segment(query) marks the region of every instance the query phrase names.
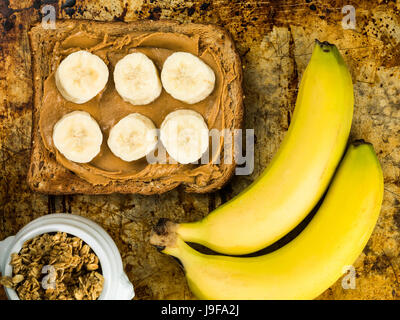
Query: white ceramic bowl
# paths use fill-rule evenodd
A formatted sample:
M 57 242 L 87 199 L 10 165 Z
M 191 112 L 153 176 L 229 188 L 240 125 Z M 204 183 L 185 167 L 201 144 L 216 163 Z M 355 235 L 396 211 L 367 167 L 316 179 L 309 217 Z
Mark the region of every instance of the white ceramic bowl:
M 10 263 L 12 253 L 18 253 L 26 241 L 44 233 L 61 232 L 65 232 L 81 239 L 92 248 L 99 259 L 104 279 L 103 290 L 98 300 L 131 300 L 134 296 L 134 291 L 133 286 L 124 272 L 120 254 L 113 240 L 102 227 L 90 220 L 80 216 L 71 214 L 50 214 L 34 220 L 21 229 L 15 236 L 11 236 L 0 242 L 0 270 L 3 276 L 12 276 L 12 267 Z M 14 289 L 5 288 L 6 294 L 10 300 L 20 300 Z

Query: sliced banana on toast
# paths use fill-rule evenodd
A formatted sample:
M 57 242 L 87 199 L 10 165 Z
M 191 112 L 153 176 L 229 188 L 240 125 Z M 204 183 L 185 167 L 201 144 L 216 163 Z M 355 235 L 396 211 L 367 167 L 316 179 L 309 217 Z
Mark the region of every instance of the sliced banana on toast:
M 61 154 L 63 154 L 68 160 L 79 163 L 87 163 L 93 160 L 98 154 L 100 152 L 103 136 L 99 126 L 95 119 L 93 119 L 89 113 L 82 111 L 74 111 L 62 117 L 55 125 L 53 129 L 53 141 L 55 146 Z
M 192 54 L 184 52 L 176 52 L 169 56 L 164 63 L 161 75 L 161 79 L 164 89 L 174 98 L 189 104 L 194 104 L 203 100 L 209 96 L 214 89 L 216 77 L 214 71 L 198 57 Z
M 67 100 L 79 104 L 85 103 L 92 99 L 104 89 L 108 81 L 109 75 L 109 71 L 107 66 L 101 58 L 87 51 L 77 51 L 66 57 L 59 65 L 55 74 L 56 85 L 60 93 Z
M 138 113 L 132 113 L 119 121 L 110 131 L 108 141 L 108 145 L 113 154 L 125 161 L 129 162 L 142 158 L 152 151 L 156 147 L 158 139 L 156 127 L 150 119 Z
M 199 160 L 208 148 L 209 142 L 209 134 L 208 127 L 201 114 L 197 113 L 196 111 L 184 109 L 172 112 L 165 118 L 161 126 L 160 133 L 160 139 L 169 154 L 173 159 L 182 164 L 188 164 Z
M 134 105 L 146 105 L 152 102 L 160 96 L 162 90 L 162 86 L 159 77 L 158 72 L 153 62 L 145 55 L 139 52 L 135 52 L 127 55 L 116 64 L 114 71 L 114 80 L 116 89 L 120 96 L 126 101 Z

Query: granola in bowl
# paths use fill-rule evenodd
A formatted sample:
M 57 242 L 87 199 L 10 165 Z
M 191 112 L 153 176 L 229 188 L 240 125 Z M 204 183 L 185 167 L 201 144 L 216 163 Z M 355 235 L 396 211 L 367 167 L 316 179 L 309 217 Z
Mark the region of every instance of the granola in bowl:
M 63 232 L 47 233 L 38 236 L 24 243 L 20 251 L 12 254 L 10 263 L 13 269 L 12 277 L 0 277 L 0 284 L 15 290 L 21 300 L 97 300 L 102 292 L 104 281 L 99 260 L 97 256 L 90 247 L 79 238 Z

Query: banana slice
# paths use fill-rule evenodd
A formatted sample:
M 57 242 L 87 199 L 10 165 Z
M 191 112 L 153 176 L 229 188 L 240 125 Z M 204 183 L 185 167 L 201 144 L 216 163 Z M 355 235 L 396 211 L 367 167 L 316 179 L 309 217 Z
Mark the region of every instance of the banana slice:
M 145 105 L 151 103 L 161 95 L 162 87 L 155 64 L 145 55 L 137 52 L 127 55 L 116 64 L 114 72 L 114 80 L 117 91 L 122 98 L 134 105 Z
M 162 84 L 167 92 L 176 99 L 189 104 L 194 104 L 203 100 L 209 96 L 214 89 L 215 83 L 215 75 L 213 70 L 198 57 L 189 53 L 181 52 L 176 52 L 169 56 L 164 63 L 161 75 Z
M 150 119 L 138 113 L 133 113 L 120 120 L 111 130 L 108 139 L 108 145 L 113 154 L 125 161 L 129 162 L 132 161 L 137 160 L 145 156 L 155 148 L 158 140 L 156 127 Z
M 101 58 L 87 51 L 77 51 L 66 57 L 60 64 L 55 74 L 56 86 L 63 97 L 67 100 L 78 104 L 82 104 L 94 98 L 106 85 L 108 81 L 109 73 L 108 67 Z
M 55 146 L 61 154 L 63 154 L 68 160 L 79 163 L 88 163 L 99 153 L 103 138 L 102 133 L 98 124 L 87 112 L 81 111 L 74 111 L 61 118 L 55 125 L 53 129 L 53 141 Z
M 168 153 L 173 159 L 182 164 L 186 164 L 194 162 L 200 159 L 208 147 L 209 141 L 209 134 L 207 125 L 200 114 L 192 110 L 179 110 L 171 113 L 166 117 L 161 126 L 160 133 L 160 138 Z

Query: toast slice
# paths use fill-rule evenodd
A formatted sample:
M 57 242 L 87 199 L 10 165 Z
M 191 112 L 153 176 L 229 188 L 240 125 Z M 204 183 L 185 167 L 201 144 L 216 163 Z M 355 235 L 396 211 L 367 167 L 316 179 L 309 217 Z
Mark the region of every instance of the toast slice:
M 190 165 L 190 170 L 183 165 L 175 164 L 175 166 L 181 166 L 183 171 L 175 170 L 162 170 L 153 176 L 151 174 L 137 179 L 113 179 L 105 184 L 94 184 L 60 163 L 57 159 L 57 153 L 45 146 L 39 125 L 44 92 L 44 82 L 56 69 L 62 58 L 57 54 L 61 39 L 65 39 L 78 30 L 96 30 L 96 34 L 123 39 L 127 36 L 140 33 L 166 33 L 178 34 L 198 38 L 198 50 L 211 50 L 218 61 L 224 75 L 231 78 L 221 92 L 221 105 L 219 118 L 223 119 L 223 129 L 241 129 L 243 113 L 242 70 L 241 63 L 230 35 L 223 29 L 213 25 L 191 24 L 182 24 L 171 21 L 140 21 L 127 23 L 121 22 L 101 22 L 81 20 L 58 20 L 56 29 L 45 29 L 39 24 L 33 27 L 29 32 L 32 53 L 34 94 L 31 161 L 27 179 L 30 186 L 34 191 L 50 194 L 109 194 L 113 193 L 136 194 L 160 194 L 173 189 L 181 185 L 185 192 L 200 193 L 212 192 L 220 188 L 232 177 L 235 167 L 235 160 L 227 164 L 222 161 L 218 164 L 207 165 L 204 175 L 190 174 L 194 172 L 200 172 L 205 165 Z M 223 158 L 223 146 L 219 157 Z M 183 179 L 178 179 L 178 175 L 187 177 Z

